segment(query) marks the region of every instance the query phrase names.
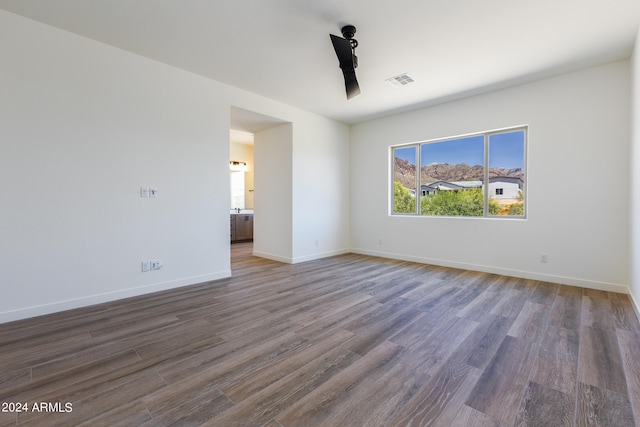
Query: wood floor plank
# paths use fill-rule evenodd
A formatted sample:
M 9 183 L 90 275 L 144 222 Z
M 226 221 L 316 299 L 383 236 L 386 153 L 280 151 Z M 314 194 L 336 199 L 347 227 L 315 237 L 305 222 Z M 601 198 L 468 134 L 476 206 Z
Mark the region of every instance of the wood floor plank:
M 458 316 L 467 318 L 471 320 L 482 321 L 499 301 L 502 297 L 502 294 L 498 292 L 485 290 L 476 298 L 464 307 L 461 308 L 457 313 Z
M 64 356 L 51 361 L 33 366 L 32 371 L 32 376 L 34 379 L 44 377 L 71 369 L 74 369 L 81 365 L 87 364 L 106 357 L 128 351 L 137 347 L 153 343 L 167 343 L 194 329 L 206 330 L 207 324 L 200 319 L 192 321 L 189 321 L 187 325 L 175 325 L 157 329 L 145 334 L 128 336 L 124 339 L 113 341 L 106 340 L 106 338 L 96 339 L 93 346 L 84 346 L 87 347 L 72 353 L 67 352 Z
M 453 358 L 462 360 L 469 365 L 483 370 L 493 358 L 504 340 L 511 325 L 515 319 L 488 314 L 461 344 L 451 356 Z
M 322 304 L 318 307 L 292 317 L 291 320 L 295 323 L 302 325 L 307 326 L 350 307 L 366 301 L 372 298 L 371 295 L 364 293 L 354 293 L 356 294 L 342 296 L 334 303 L 328 306 Z
M 382 319 L 377 322 L 365 327 L 357 329 L 350 329 L 346 326 L 344 327 L 357 335 L 347 345 L 348 349 L 360 355 L 364 355 L 368 352 L 374 349 L 379 345 L 387 340 L 388 338 L 409 327 L 414 323 L 418 322 L 422 319 L 428 317 L 425 313 L 410 308 L 393 313 L 387 317 Z
M 385 427 L 389 426 L 390 421 L 413 397 L 429 379 L 429 375 L 419 373 L 402 364 L 396 364 L 387 371 L 382 377 L 375 379 L 368 378 L 353 392 L 351 397 L 332 411 L 331 424 L 343 426 L 353 425 L 355 420 L 366 420 L 367 426 L 376 427 L 376 426 Z
M 306 425 L 333 424 L 335 420 L 333 418 L 334 411 L 339 414 L 339 409 L 343 402 L 350 400 L 361 385 L 372 378 L 381 377 L 389 368 L 397 363 L 397 359 L 401 356 L 404 350 L 401 346 L 388 342 L 384 342 L 343 370 L 340 374 L 333 377 L 276 417 L 279 422 L 284 425 Z
M 335 376 L 340 374 L 361 357 L 339 346 L 325 354 L 321 358 L 313 361 L 260 391 L 243 400 L 218 416 L 211 419 L 205 426 L 213 427 L 237 424 L 258 425 L 265 423 L 304 399 L 308 395 Z M 296 423 L 282 425 L 305 425 Z
M 536 352 L 534 343 L 507 336 L 504 340 L 493 359 L 486 368 L 465 404 L 477 410 L 508 424 L 514 423 L 524 392 L 524 387 L 528 380 L 529 374 L 532 367 Z
M 613 427 L 634 426 L 635 424 L 632 411 L 627 396 L 592 385 L 590 385 L 579 382 L 578 385 L 576 419 L 575 425 L 580 426 L 608 426 Z
M 588 289 L 583 289 L 582 320 L 582 324 L 588 326 L 601 329 L 606 329 L 610 330 L 614 329 L 614 316 L 611 307 L 610 301 L 607 293 L 603 291 Z
M 551 307 L 553 305 L 561 285 L 545 282 L 539 282 L 535 288 L 532 294 L 529 299 L 529 301 Z
M 188 390 L 179 398 L 172 398 L 169 402 L 165 401 L 165 405 L 157 406 L 153 413 L 147 412 L 151 415 L 144 423 L 135 425 L 141 427 L 154 427 L 160 425 L 198 426 L 204 423 L 228 409 L 233 407 L 234 403 L 216 387 L 206 387 L 206 386 Z M 148 412 L 147 402 L 152 402 L 156 404 L 154 394 L 150 394 L 140 401 Z
M 8 412 L 0 412 L 0 426 L 3 427 L 13 426 L 17 425 L 18 419 L 18 413 L 16 412 L 6 411 Z
M 509 289 L 501 293 L 502 297 L 490 312 L 491 314 L 498 315 L 505 317 L 517 317 L 525 304 L 527 302 L 528 294 L 520 290 L 514 289 Z
M 576 391 L 579 347 L 579 332 L 576 330 L 566 329 L 554 326 L 549 326 L 546 331 L 537 354 L 531 375 L 531 380 L 541 385 L 564 393 L 570 396 L 574 396 Z
M 138 399 L 134 402 L 115 408 L 89 420 L 79 424 L 75 427 L 112 427 L 118 425 L 127 426 L 148 427 L 154 425 L 153 420 L 144 405 Z
M 431 378 L 390 422 L 390 426 L 405 426 L 409 425 L 430 426 L 451 426 L 461 406 L 469 395 L 480 376 L 480 370 L 452 360 L 442 367 L 438 373 Z
M 372 299 L 368 299 L 357 304 L 345 308 L 313 323 L 304 327 L 294 330 L 297 334 L 308 339 L 312 339 L 330 333 L 335 330 L 347 328 L 343 327 L 348 323 L 372 315 L 384 309 L 390 305 L 384 305 Z
M 460 409 L 449 426 L 482 427 L 507 427 L 508 425 L 487 415 L 468 406 L 462 405 Z
M 125 376 L 129 373 L 144 369 L 147 365 L 140 365 L 141 359 L 133 349 L 102 358 L 66 371 L 58 372 L 57 374 L 14 387 L 0 390 L 0 401 L 30 401 L 52 399 L 57 399 L 61 396 L 69 395 L 85 388 L 108 382 L 112 377 L 108 374 L 116 372 Z
M 618 331 L 618 337 L 627 385 L 629 401 L 630 401 L 636 422 L 640 424 L 640 336 L 628 331 Z
M 569 395 L 559 391 L 547 388 L 534 382 L 529 382 L 527 387 L 518 412 L 515 425 L 520 426 L 572 426 L 574 421 L 573 416 L 573 410 L 575 406 L 575 399 L 574 394 Z
M 234 401 L 239 402 L 260 391 L 306 365 L 320 358 L 334 349 L 339 347 L 353 337 L 353 333 L 342 330 L 316 340 L 309 341 L 291 352 L 286 359 L 282 359 L 275 363 L 268 365 L 261 369 L 251 374 L 252 380 L 249 382 L 243 377 L 227 384 L 221 384 L 222 391 Z
M 627 393 L 627 385 L 621 356 L 616 335 L 614 331 L 584 326 L 581 328 L 580 341 L 580 353 L 578 375 L 578 381 L 587 384 L 596 386 L 626 395 Z
M 307 340 L 293 333 L 289 332 L 257 346 L 248 348 L 240 354 L 234 354 L 232 346 L 218 346 L 213 349 L 214 360 L 206 358 L 204 364 L 199 357 L 182 360 L 170 366 L 158 370 L 164 379 L 171 384 L 194 381 L 198 383 L 205 382 L 216 384 L 236 378 L 245 374 L 249 374 L 281 357 L 289 351 L 305 343 Z M 190 378 L 195 375 L 195 380 Z
M 430 294 L 436 289 L 448 283 L 443 276 L 446 271 L 445 267 L 433 267 L 428 270 L 428 274 L 420 276 L 421 284 L 401 295 L 404 298 L 416 301 L 420 301 L 424 299 L 425 296 Z
M 552 325 L 568 329 L 579 330 L 581 325 L 582 301 L 582 289 L 571 286 L 561 286 L 553 305 L 549 323 Z
M 85 332 L 78 335 L 53 340 L 44 342 L 40 340 L 36 343 L 30 340 L 25 342 L 24 346 L 17 346 L 10 345 L 5 348 L 4 345 L 0 357 L 0 371 L 15 370 L 45 363 L 61 357 L 70 356 L 83 349 L 94 344 L 89 333 Z
M 477 322 L 455 316 L 453 309 L 437 318 L 436 322 L 441 322 L 441 327 L 421 318 L 411 326 L 417 326 L 418 331 L 408 335 L 403 331 L 389 338 L 389 341 L 402 345 L 408 349 L 407 353 L 402 362 L 417 371 L 433 375 L 443 366 L 460 345 L 478 326 Z
M 639 323 L 631 302 L 628 295 L 617 293 L 609 293 L 609 297 L 614 320 L 615 328 L 632 332 L 639 336 L 640 336 L 640 323 Z
M 77 425 L 110 411 L 116 406 L 124 406 L 140 397 L 152 392 L 166 385 L 160 376 L 152 372 L 148 372 L 141 375 L 134 376 L 120 387 L 107 389 L 100 393 L 94 394 L 87 394 L 66 398 L 59 401 L 72 403 L 73 411 L 63 414 L 54 414 L 55 416 L 45 413 L 37 413 L 31 412 L 19 417 L 19 423 L 26 426 L 33 425 L 40 425 L 57 426 L 65 427 L 71 425 Z
M 488 274 L 477 275 L 476 279 L 470 279 L 456 282 L 458 283 L 453 285 L 459 289 L 454 299 L 448 303 L 453 307 L 460 309 L 464 308 L 477 298 L 484 292 L 485 292 L 490 285 L 486 281 L 490 275 Z
M 531 301 L 527 301 L 513 323 L 507 334 L 510 336 L 530 341 L 538 341 L 542 336 L 545 330 L 548 320 L 548 315 L 550 307 L 537 303 Z

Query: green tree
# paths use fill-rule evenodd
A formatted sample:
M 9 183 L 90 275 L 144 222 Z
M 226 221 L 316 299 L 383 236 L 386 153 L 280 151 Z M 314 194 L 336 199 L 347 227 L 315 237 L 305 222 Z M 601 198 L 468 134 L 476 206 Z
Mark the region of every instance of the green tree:
M 429 195 L 421 199 L 421 215 L 447 216 L 483 216 L 484 212 L 484 201 L 482 189 L 477 188 L 455 191 L 443 190 L 434 195 Z M 489 200 L 489 212 L 492 214 L 499 212 L 499 207 L 496 201 Z
M 415 198 L 412 194 L 410 190 L 405 187 L 399 182 L 395 181 L 394 184 L 394 200 L 393 213 L 415 213 Z
M 508 215 L 517 216 L 524 216 L 524 203 L 517 203 L 509 205 L 508 210 Z
M 500 215 L 501 211 L 502 211 L 502 207 L 495 199 L 491 198 L 489 198 L 488 202 L 488 206 L 489 214 L 492 215 Z

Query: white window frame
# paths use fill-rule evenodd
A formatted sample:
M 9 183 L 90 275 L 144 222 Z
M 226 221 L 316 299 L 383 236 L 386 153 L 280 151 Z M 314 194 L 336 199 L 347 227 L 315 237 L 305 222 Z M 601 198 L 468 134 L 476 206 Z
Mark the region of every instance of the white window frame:
M 527 220 L 528 204 L 527 190 L 528 178 L 528 124 L 510 127 L 449 137 L 415 142 L 407 144 L 395 145 L 389 147 L 390 151 L 390 174 L 389 172 L 390 190 L 388 193 L 390 195 L 388 212 L 390 216 L 416 216 L 426 218 L 465 218 L 482 219 L 491 218 L 517 220 Z M 484 203 L 483 216 L 453 216 L 431 215 L 422 215 L 420 211 L 421 187 L 422 183 L 420 178 L 421 162 L 421 146 L 426 144 L 449 141 L 478 136 L 484 136 L 484 162 L 483 197 Z M 488 208 L 489 204 L 489 140 L 491 136 L 506 133 L 515 132 L 518 131 L 524 131 L 523 161 L 524 167 L 524 175 L 522 191 L 524 202 L 524 214 L 521 216 L 509 215 L 491 215 Z M 415 212 L 411 213 L 398 213 L 394 212 L 394 168 L 395 150 L 409 147 L 416 147 L 416 180 L 415 185 L 416 191 L 416 195 L 420 194 L 420 197 L 415 197 Z

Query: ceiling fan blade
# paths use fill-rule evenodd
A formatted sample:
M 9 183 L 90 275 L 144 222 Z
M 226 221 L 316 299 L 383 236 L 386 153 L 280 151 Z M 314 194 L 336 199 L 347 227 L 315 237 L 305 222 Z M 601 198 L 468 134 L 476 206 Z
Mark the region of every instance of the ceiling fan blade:
M 330 34 L 332 43 L 335 51 L 338 58 L 340 67 L 343 72 L 347 96 L 347 100 L 361 93 L 360 89 L 356 78 L 354 56 L 351 44 L 349 40 Z
M 349 40 L 330 34 L 332 43 L 340 64 L 340 68 L 349 68 L 354 69 L 353 54 L 351 44 Z
M 359 85 L 356 78 L 355 71 L 353 70 L 347 71 L 343 69 L 343 74 L 344 76 L 346 89 L 347 99 L 350 99 L 356 95 L 360 94 L 360 90 Z

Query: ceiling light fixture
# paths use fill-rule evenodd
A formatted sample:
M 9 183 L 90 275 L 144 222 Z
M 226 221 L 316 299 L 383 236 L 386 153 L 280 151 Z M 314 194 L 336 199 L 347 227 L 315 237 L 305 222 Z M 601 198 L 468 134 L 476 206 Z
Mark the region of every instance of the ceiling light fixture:
M 409 76 L 405 73 L 389 78 L 387 78 L 386 81 L 393 85 L 397 87 L 401 87 L 409 84 L 415 81 L 414 80 L 414 79 Z

